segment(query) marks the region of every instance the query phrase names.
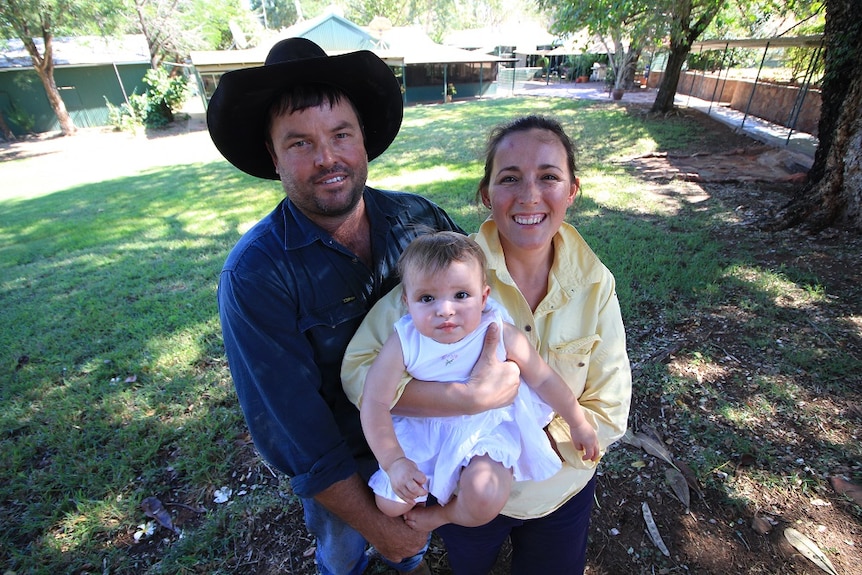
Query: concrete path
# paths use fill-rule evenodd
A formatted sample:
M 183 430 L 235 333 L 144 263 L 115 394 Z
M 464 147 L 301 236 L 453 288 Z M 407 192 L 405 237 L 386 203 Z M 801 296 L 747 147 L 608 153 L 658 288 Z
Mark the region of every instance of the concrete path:
M 677 94 L 675 98 L 675 106 L 696 109 L 731 127 L 736 131 L 743 133 L 760 142 L 779 148 L 786 148 L 813 158 L 818 142 L 817 138 L 809 134 L 798 132 L 792 132 L 788 129 L 733 109 L 686 95 Z M 525 82 L 522 89 L 516 90 L 514 94 L 598 100 L 615 103 L 603 83 L 546 83 L 542 81 Z M 619 103 L 653 104 L 657 90 L 644 88 L 639 90 L 626 92 Z

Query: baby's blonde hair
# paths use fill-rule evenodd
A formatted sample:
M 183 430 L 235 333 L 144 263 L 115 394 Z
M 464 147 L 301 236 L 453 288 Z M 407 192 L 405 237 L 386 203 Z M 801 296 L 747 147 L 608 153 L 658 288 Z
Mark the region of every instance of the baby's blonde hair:
M 446 269 L 454 262 L 464 262 L 475 261 L 481 270 L 483 284 L 487 281 L 485 271 L 487 261 L 484 253 L 479 245 L 475 241 L 460 233 L 448 231 L 440 231 L 419 236 L 412 241 L 401 255 L 398 262 L 398 272 L 402 281 L 406 281 L 411 273 L 430 274 L 436 274 Z

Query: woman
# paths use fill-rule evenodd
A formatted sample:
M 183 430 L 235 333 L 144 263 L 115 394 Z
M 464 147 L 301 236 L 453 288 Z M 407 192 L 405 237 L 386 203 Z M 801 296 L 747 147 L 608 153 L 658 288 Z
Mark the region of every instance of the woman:
M 613 277 L 573 227 L 563 221 L 579 189 L 572 143 L 557 121 L 539 116 L 526 116 L 493 130 L 488 143 L 484 173 L 476 194 L 492 213 L 474 237 L 488 257 L 488 277 L 492 297 L 501 302 L 543 358 L 560 374 L 574 393 L 597 432 L 602 453 L 625 432 L 631 396 L 631 374 L 625 346 L 625 335 Z M 489 573 L 507 536 L 512 538 L 512 573 L 580 573 L 584 571 L 589 522 L 595 490 L 595 462 L 583 461 L 573 445 L 565 422 L 557 416 L 546 429 L 550 441 L 563 460 L 562 470 L 546 481 L 517 483 L 502 513 L 486 525 L 473 528 L 445 525 L 437 530 L 446 545 L 450 565 L 457 575 Z M 358 404 L 367 369 L 398 317 L 404 313 L 398 300 L 399 290 L 394 290 L 372 309 L 346 352 L 341 376 L 349 397 Z M 461 386 L 462 397 L 438 391 L 452 387 L 410 380 L 393 412 L 429 416 L 465 413 L 464 406 L 477 403 L 470 386 Z

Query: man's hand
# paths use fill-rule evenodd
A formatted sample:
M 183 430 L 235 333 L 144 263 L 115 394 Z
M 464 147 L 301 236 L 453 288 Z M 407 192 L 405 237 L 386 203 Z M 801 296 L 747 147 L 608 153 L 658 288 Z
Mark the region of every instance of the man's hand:
M 430 382 L 413 379 L 406 387 L 400 399 L 391 412 L 396 415 L 415 417 L 441 417 L 476 414 L 492 409 L 511 405 L 517 396 L 520 379 L 520 370 L 514 362 L 502 361 L 497 358 L 496 351 L 501 336 L 497 324 L 491 324 L 486 331 L 483 349 L 471 372 L 469 380 L 466 384 L 442 385 L 438 382 Z
M 355 529 L 382 555 L 393 562 L 399 562 L 418 553 L 428 541 L 429 533 L 412 529 L 405 522 L 402 517 L 390 518 L 383 514 L 375 504 L 372 491 L 356 474 L 338 482 L 318 494 L 314 499 Z
M 517 395 L 520 382 L 520 372 L 518 366 L 512 361 L 500 361 L 497 357 L 496 351 L 501 336 L 498 324 L 492 323 L 488 328 L 486 332 L 483 349 L 472 370 L 467 385 L 470 389 L 473 409 L 469 413 L 474 414 L 492 409 L 512 405 Z

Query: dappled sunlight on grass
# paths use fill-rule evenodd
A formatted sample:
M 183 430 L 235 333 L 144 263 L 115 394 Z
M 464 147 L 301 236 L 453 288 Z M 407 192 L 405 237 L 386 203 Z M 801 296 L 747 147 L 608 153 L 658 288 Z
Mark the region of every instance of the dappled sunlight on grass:
M 767 398 L 754 396 L 746 405 L 726 405 L 719 411 L 720 415 L 730 423 L 743 429 L 750 429 L 753 424 L 763 421 L 764 418 L 771 417 L 775 412 L 774 407 Z
M 764 269 L 756 266 L 748 266 L 739 264 L 728 267 L 725 273 L 725 277 L 737 280 L 748 285 L 753 292 L 759 294 L 768 299 L 769 304 L 780 308 L 784 307 L 797 309 L 815 303 L 821 303 L 827 299 L 823 290 L 807 284 L 800 284 L 793 281 L 780 271 Z
M 417 169 L 411 169 L 408 163 L 399 173 L 386 175 L 379 178 L 369 177 L 369 185 L 380 189 L 401 190 L 408 188 L 421 188 L 427 185 L 444 183 L 460 179 L 465 176 L 464 170 L 443 165 Z
M 631 209 L 633 205 L 637 208 L 642 209 L 644 213 L 656 213 L 655 200 L 652 195 L 643 193 L 644 183 L 640 180 L 621 171 L 613 172 L 591 168 L 583 171 L 580 178 L 581 184 L 580 196 L 582 200 L 589 198 L 594 205 L 594 210 L 611 209 Z M 580 211 L 585 202 L 576 199 L 573 211 Z

